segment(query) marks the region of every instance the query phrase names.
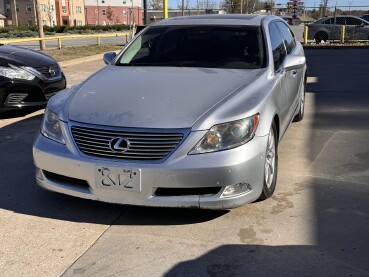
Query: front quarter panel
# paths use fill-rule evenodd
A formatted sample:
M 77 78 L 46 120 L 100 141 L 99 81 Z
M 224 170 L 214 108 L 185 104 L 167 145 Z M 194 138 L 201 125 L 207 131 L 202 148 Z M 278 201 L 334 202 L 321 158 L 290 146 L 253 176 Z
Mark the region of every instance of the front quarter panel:
M 256 134 L 259 136 L 264 136 L 269 133 L 270 127 L 275 114 L 279 112 L 277 107 L 283 104 L 282 102 L 281 91 L 278 79 L 273 76 L 270 76 L 266 69 L 263 73 L 252 80 L 247 84 L 232 94 L 230 98 L 225 99 L 195 123 L 192 129 L 195 130 L 206 130 L 217 124 L 228 122 L 251 116 L 255 114 L 260 114 L 260 119 Z

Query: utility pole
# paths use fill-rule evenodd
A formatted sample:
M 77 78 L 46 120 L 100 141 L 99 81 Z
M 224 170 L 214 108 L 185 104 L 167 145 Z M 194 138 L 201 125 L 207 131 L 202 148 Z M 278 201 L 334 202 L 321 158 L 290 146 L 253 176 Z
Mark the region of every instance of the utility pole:
M 38 28 L 39 38 L 43 39 L 44 37 L 43 25 L 42 20 L 39 3 L 38 1 L 40 0 L 35 0 L 36 9 L 37 21 Z M 43 40 L 41 40 L 39 41 L 40 45 L 40 50 L 46 50 L 45 41 Z
M 147 25 L 148 24 L 148 20 L 147 16 L 148 18 L 147 5 L 147 0 L 143 0 L 144 12 L 144 25 Z

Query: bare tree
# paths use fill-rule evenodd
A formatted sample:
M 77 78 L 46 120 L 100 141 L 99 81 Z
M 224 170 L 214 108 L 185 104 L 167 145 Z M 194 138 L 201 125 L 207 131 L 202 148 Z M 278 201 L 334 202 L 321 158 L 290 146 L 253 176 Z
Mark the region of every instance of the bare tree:
M 262 8 L 262 4 L 259 0 L 225 0 L 223 3 L 223 9 L 224 9 L 229 13 L 241 13 L 241 8 L 242 6 L 242 13 L 253 13 L 253 12 Z M 241 6 L 241 1 L 242 1 L 242 5 Z
M 183 9 L 186 10 L 190 9 L 190 1 L 188 0 L 184 0 L 184 2 Z M 177 1 L 177 7 L 178 9 L 182 9 L 182 1 Z
M 116 17 L 117 17 L 115 13 L 114 8 L 113 10 L 109 4 L 106 12 L 107 19 L 111 22 L 116 23 Z
M 162 10 L 163 8 L 163 1 L 161 0 L 150 0 L 149 5 L 150 8 L 154 10 Z

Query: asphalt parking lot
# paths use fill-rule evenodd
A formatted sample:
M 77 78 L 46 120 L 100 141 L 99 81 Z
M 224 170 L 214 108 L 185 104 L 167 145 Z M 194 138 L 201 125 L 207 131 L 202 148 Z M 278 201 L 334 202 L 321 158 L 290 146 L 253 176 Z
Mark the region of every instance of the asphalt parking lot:
M 84 200 L 45 191 L 35 185 L 32 161 L 32 142 L 41 122 L 41 114 L 15 121 L 11 119 L 0 120 L 0 270 L 0 276 L 369 276 L 369 181 L 369 81 L 368 77 L 369 49 L 308 50 L 306 52 L 309 71 L 309 83 L 307 89 L 305 119 L 290 126 L 279 147 L 279 172 L 276 193 L 271 199 L 254 203 L 228 211 L 215 211 L 184 209 L 167 209 L 136 207 L 108 204 Z M 77 83 L 104 64 L 100 61 L 70 66 L 64 69 L 69 84 Z

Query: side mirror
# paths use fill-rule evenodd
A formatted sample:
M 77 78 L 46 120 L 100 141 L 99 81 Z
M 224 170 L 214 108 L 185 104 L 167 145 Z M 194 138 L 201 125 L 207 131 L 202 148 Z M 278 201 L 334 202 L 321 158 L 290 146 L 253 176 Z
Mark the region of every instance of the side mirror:
M 283 69 L 286 71 L 302 68 L 305 64 L 306 62 L 306 58 L 302 56 L 292 55 L 287 55 L 283 63 Z
M 107 52 L 109 53 L 105 53 L 103 57 L 103 62 L 104 60 L 105 64 L 110 64 L 114 59 L 117 55 L 115 52 Z

